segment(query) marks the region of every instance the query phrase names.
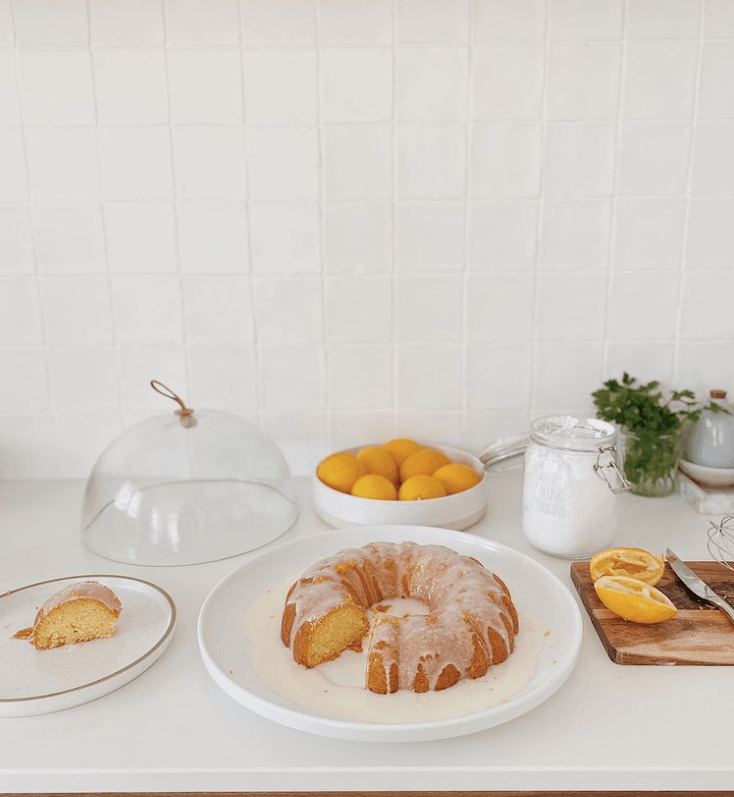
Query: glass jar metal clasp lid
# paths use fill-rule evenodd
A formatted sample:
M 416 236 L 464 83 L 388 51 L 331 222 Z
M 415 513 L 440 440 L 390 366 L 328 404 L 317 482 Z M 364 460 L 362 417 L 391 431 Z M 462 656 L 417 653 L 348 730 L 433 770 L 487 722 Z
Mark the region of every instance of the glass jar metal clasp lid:
M 616 447 L 612 445 L 606 447 L 602 447 L 598 449 L 596 461 L 593 467 L 595 472 L 607 485 L 613 494 L 619 494 L 628 491 L 632 485 L 626 478 L 621 468 L 617 455 Z
M 622 493 L 630 489 L 632 485 L 625 477 L 619 460 L 614 442 L 617 431 L 611 423 L 592 418 L 582 418 L 563 416 L 550 416 L 538 419 L 532 424 L 530 436 L 531 440 L 545 446 L 580 454 L 596 454 L 596 460 L 593 466 L 594 471 L 607 485 L 614 494 Z
M 530 433 L 530 440 L 544 446 L 556 449 L 579 453 L 594 453 L 601 447 L 613 444 L 616 436 L 616 429 L 611 423 L 591 418 L 580 418 L 568 415 L 542 417 L 532 422 Z

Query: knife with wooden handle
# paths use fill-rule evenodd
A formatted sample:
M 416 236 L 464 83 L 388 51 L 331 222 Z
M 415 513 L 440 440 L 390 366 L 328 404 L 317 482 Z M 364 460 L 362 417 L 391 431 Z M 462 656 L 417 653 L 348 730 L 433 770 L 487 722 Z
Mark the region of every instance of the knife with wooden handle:
M 729 603 L 716 593 L 668 548 L 666 551 L 666 561 L 670 564 L 671 568 L 686 587 L 689 590 L 695 595 L 720 609 L 726 613 L 730 620 L 734 623 L 734 610 Z

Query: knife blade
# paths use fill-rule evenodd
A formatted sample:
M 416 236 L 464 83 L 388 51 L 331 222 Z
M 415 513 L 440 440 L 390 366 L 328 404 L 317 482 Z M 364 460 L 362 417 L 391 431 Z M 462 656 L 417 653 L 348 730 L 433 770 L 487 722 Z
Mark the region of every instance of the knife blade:
M 671 568 L 690 592 L 720 609 L 726 613 L 730 620 L 734 623 L 734 609 L 707 584 L 690 569 L 685 563 L 681 561 L 671 549 L 667 547 L 666 554 L 666 561 L 670 564 Z

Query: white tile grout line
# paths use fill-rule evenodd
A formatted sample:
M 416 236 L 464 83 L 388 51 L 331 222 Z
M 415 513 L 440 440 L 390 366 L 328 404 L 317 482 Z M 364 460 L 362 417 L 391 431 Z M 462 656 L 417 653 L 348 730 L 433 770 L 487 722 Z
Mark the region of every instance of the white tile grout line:
M 319 237 L 318 243 L 319 271 L 321 282 L 321 322 L 324 405 L 323 411 L 324 417 L 323 435 L 329 452 L 335 450 L 333 439 L 333 409 L 331 392 L 329 388 L 333 363 L 329 353 L 328 320 L 328 287 L 330 283 L 327 277 L 324 253 L 325 207 L 325 143 L 322 131 L 322 95 L 320 29 L 321 23 L 321 0 L 314 0 L 314 38 L 316 92 L 316 132 L 318 152 L 318 172 L 319 184 L 317 209 Z
M 473 67 L 476 47 L 474 39 L 475 9 L 473 1 L 468 3 L 468 36 L 466 44 L 466 52 L 465 119 L 464 144 L 465 148 L 463 214 L 462 288 L 461 374 L 460 438 L 466 450 L 475 450 L 469 438 L 470 429 L 468 392 L 469 306 L 468 298 L 469 288 L 469 256 L 468 251 L 470 236 L 470 223 L 469 219 L 472 127 L 472 115 Z
M 244 22 L 244 11 L 242 3 L 238 0 L 237 4 L 238 12 L 239 38 L 242 96 L 243 126 L 243 145 L 245 149 L 245 198 L 243 203 L 244 207 L 247 239 L 247 256 L 248 260 L 246 272 L 249 278 L 253 365 L 255 384 L 254 388 L 255 398 L 254 414 L 260 428 L 264 428 L 264 418 L 262 392 L 261 365 L 261 347 L 259 346 L 255 307 L 256 303 L 254 271 L 252 252 L 251 217 L 251 203 L 249 179 L 250 175 L 249 142 L 247 119 L 247 101 L 245 53 L 243 32 Z
M 614 129 L 614 157 L 612 183 L 610 202 L 609 238 L 607 248 L 607 264 L 606 287 L 604 305 L 603 347 L 602 358 L 602 381 L 608 377 L 609 360 L 610 296 L 615 275 L 617 274 L 614 252 L 619 197 L 617 193 L 619 175 L 620 147 L 623 110 L 623 92 L 627 63 L 627 42 L 626 38 L 629 8 L 629 0 L 624 0 L 622 7 L 622 29 L 620 43 L 620 55 L 619 72 L 617 80 L 617 112 Z
M 541 138 L 535 226 L 535 252 L 533 268 L 533 282 L 531 299 L 532 309 L 531 351 L 529 397 L 528 395 L 529 412 L 532 416 L 535 405 L 538 380 L 538 364 L 540 360 L 539 351 L 538 328 L 540 260 L 544 215 L 545 158 L 548 123 L 547 115 L 548 95 L 548 78 L 551 44 L 551 38 L 549 34 L 550 18 L 550 0 L 545 0 L 543 77 L 542 82 L 540 124 Z
M 170 156 L 169 160 L 171 173 L 172 191 L 171 203 L 173 214 L 174 236 L 174 246 L 177 268 L 176 275 L 178 279 L 180 313 L 181 311 L 181 340 L 180 344 L 183 350 L 185 399 L 191 406 L 196 406 L 197 400 L 194 394 L 192 379 L 191 348 L 188 344 L 187 330 L 185 321 L 186 317 L 187 295 L 184 277 L 181 268 L 180 246 L 179 239 L 179 226 L 175 161 L 173 134 L 174 128 L 170 95 L 170 74 L 168 22 L 168 17 L 166 11 L 166 2 L 161 2 L 161 9 L 164 40 L 163 47 L 167 97 L 166 96 L 168 142 L 170 149 Z M 157 378 L 153 373 L 150 378 Z M 178 392 L 174 386 L 174 392 Z
M 99 200 L 95 204 L 100 215 L 101 231 L 103 240 L 104 258 L 104 271 L 107 283 L 107 295 L 110 306 L 112 346 L 115 368 L 116 399 L 118 416 L 120 420 L 120 426 L 124 428 L 123 420 L 125 409 L 123 405 L 122 375 L 121 350 L 118 340 L 113 285 L 113 277 L 110 267 L 110 261 L 109 242 L 102 179 L 99 112 L 97 92 L 98 88 L 92 44 L 90 0 L 85 0 L 88 45 L 87 49 L 89 53 L 95 117 L 95 141 L 98 176 L 98 182 Z M 167 78 L 167 61 L 165 66 Z
M 703 1 L 700 6 L 699 31 L 696 59 L 694 90 L 692 101 L 692 112 L 690 122 L 690 133 L 684 204 L 683 231 L 681 242 L 680 259 L 678 269 L 679 276 L 674 341 L 674 365 L 672 377 L 673 385 L 678 381 L 680 369 L 680 333 L 682 321 L 683 307 L 684 286 L 688 272 L 687 249 L 690 227 L 690 221 L 694 155 L 698 130 L 698 111 L 703 55 L 706 5 Z
M 390 216 L 391 230 L 390 278 L 391 324 L 392 378 L 392 436 L 399 434 L 401 419 L 401 409 L 399 403 L 399 351 L 397 330 L 397 222 L 398 176 L 398 141 L 397 108 L 397 33 L 398 15 L 397 4 L 400 0 L 391 0 L 392 40 L 391 46 L 392 60 L 392 114 L 391 125 L 392 191 Z
M 316 61 L 316 144 L 318 148 L 318 165 L 319 187 L 317 207 L 319 274 L 321 281 L 321 353 L 323 369 L 323 389 L 324 393 L 323 424 L 320 437 L 324 440 L 328 451 L 335 450 L 333 438 L 333 411 L 331 390 L 328 388 L 331 380 L 331 371 L 334 366 L 329 350 L 328 319 L 328 293 L 330 282 L 327 275 L 324 242 L 326 193 L 325 189 L 326 177 L 326 165 L 324 155 L 326 144 L 322 133 L 323 127 L 321 121 L 322 98 L 321 93 L 321 0 L 314 0 L 314 53 Z

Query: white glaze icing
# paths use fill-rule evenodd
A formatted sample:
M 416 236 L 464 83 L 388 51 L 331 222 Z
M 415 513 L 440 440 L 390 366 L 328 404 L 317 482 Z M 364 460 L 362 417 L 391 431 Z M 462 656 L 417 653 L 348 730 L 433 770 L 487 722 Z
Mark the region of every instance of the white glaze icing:
M 50 596 L 40 608 L 37 613 L 34 625 L 36 625 L 58 607 L 71 601 L 86 599 L 99 601 L 117 616 L 121 613 L 122 607 L 119 600 L 112 590 L 96 581 L 86 581 L 71 584 Z

